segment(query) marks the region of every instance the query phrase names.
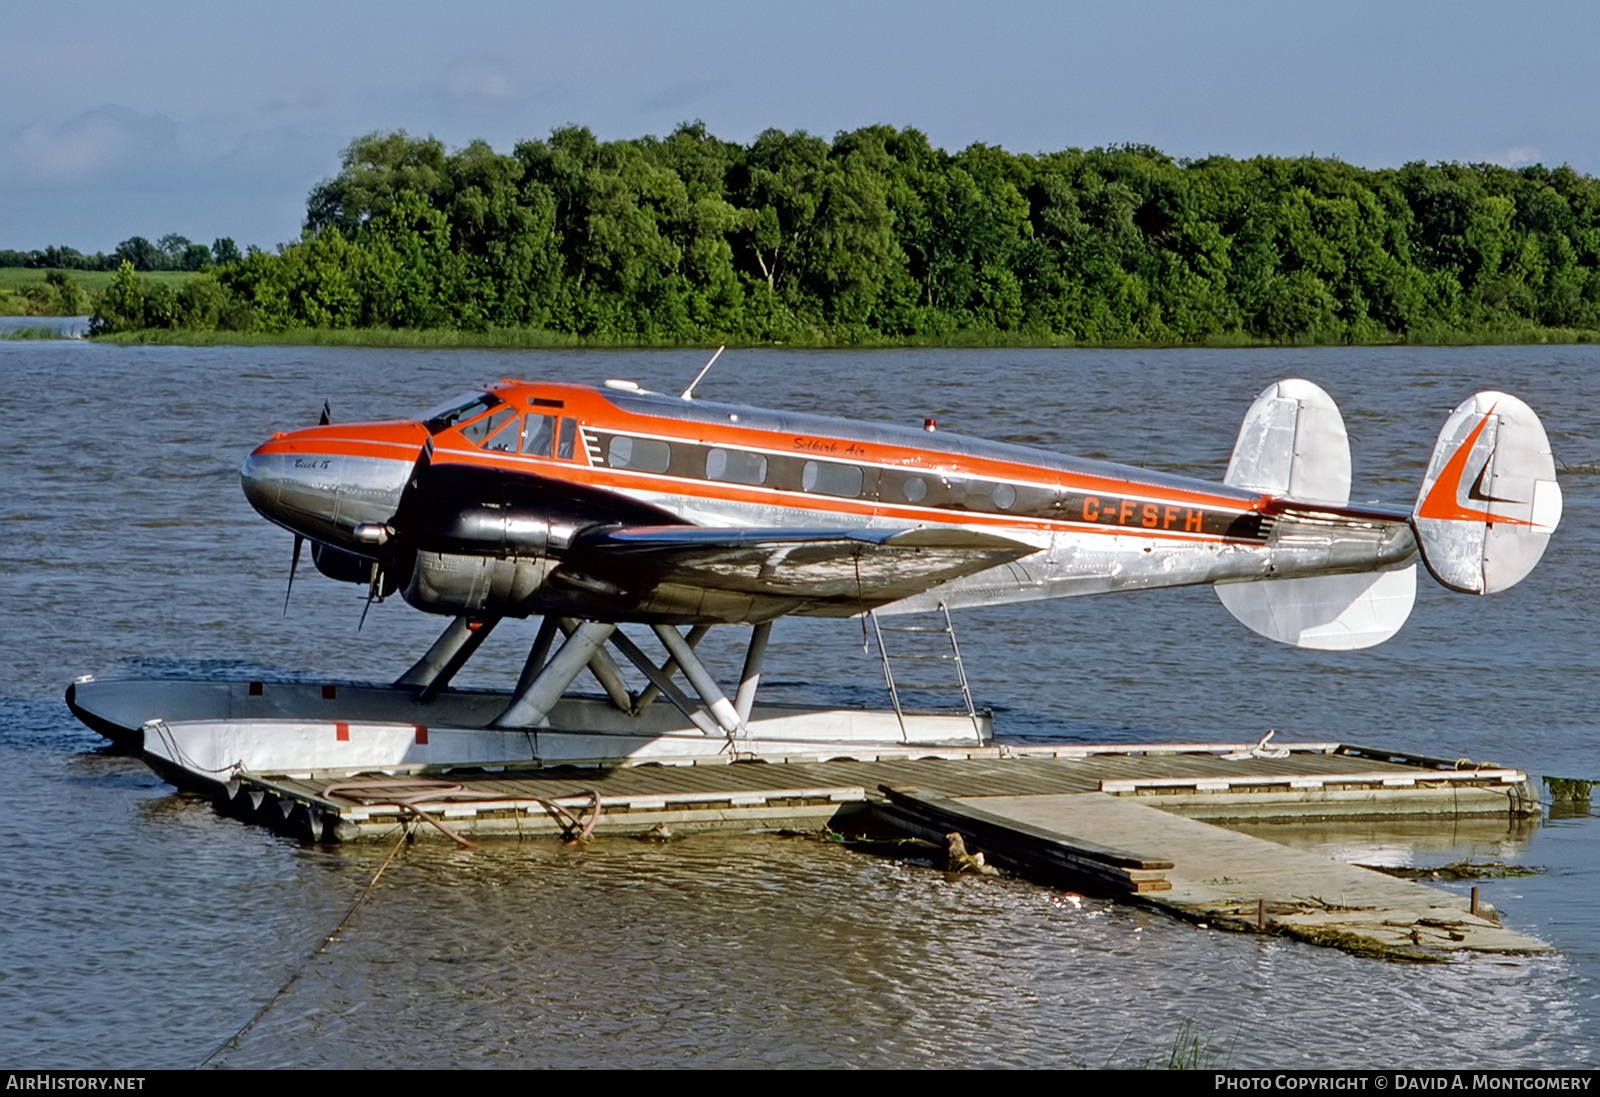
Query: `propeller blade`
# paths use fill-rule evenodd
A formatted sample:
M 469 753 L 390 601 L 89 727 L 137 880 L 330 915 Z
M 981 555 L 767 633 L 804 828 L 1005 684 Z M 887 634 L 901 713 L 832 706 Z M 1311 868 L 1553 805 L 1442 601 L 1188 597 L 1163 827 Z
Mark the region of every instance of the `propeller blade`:
M 322 409 L 318 425 L 329 425 L 331 422 L 331 413 L 329 403 L 325 399 Z
M 294 540 L 293 551 L 284 604 L 283 613 L 286 617 L 289 599 L 297 567 L 300 560 L 304 541 L 303 536 L 296 534 Z
M 361 617 L 358 623 L 358 633 L 363 629 L 365 620 L 379 588 L 381 571 L 378 563 L 374 561 L 370 572 L 368 593 Z

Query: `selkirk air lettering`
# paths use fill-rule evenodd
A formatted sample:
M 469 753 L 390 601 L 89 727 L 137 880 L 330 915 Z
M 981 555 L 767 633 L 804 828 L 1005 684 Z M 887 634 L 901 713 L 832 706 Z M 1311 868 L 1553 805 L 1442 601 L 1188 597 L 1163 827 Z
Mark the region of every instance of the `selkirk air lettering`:
M 792 440 L 792 448 L 807 452 L 834 454 L 844 456 L 864 456 L 866 452 L 864 447 L 853 442 L 844 442 L 796 436 Z

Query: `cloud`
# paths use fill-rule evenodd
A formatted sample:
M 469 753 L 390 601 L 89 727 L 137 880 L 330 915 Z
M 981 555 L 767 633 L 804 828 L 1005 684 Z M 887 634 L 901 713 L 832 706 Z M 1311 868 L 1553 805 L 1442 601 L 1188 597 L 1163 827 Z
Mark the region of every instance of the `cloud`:
M 1519 145 L 1492 152 L 1484 158 L 1485 162 L 1509 168 L 1535 163 L 1540 160 L 1540 149 L 1529 146 Z
M 147 184 L 181 168 L 182 157 L 176 124 L 163 113 L 143 113 L 115 105 L 106 105 L 86 112 L 60 123 L 36 122 L 0 136 L 0 180 L 15 187 L 74 187 L 114 181 L 127 185 Z

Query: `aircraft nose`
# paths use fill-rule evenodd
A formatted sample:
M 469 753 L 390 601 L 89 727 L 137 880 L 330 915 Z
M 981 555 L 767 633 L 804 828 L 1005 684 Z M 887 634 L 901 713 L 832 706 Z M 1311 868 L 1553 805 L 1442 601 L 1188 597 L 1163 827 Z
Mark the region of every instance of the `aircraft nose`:
M 353 531 L 358 524 L 387 522 L 398 506 L 401 491 L 420 450 L 421 438 L 393 437 L 393 425 L 350 425 L 339 427 L 318 427 L 274 436 L 250 453 L 241 467 L 241 488 L 252 506 L 267 519 L 305 536 L 332 546 L 355 546 Z M 373 439 L 380 429 L 384 432 L 381 442 Z
M 241 487 L 248 501 L 263 516 L 300 534 L 327 542 L 338 535 L 339 469 L 334 468 L 338 457 L 327 453 L 286 451 L 279 437 L 254 449 L 241 468 Z

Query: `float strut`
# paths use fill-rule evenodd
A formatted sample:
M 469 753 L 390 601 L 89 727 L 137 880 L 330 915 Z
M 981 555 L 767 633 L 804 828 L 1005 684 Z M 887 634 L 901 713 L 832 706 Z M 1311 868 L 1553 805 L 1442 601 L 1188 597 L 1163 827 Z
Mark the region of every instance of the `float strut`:
M 521 694 L 527 689 L 544 665 L 553 643 L 557 627 L 555 619 L 547 616 L 541 619 L 540 626 L 513 691 L 513 696 Z
M 477 619 L 459 615 L 445 630 L 425 654 L 394 683 L 397 687 L 414 687 L 422 690 L 418 700 L 429 700 L 444 688 L 484 641 L 500 619 L 496 617 Z
M 456 651 L 470 639 L 469 617 L 459 616 L 452 621 L 424 655 L 394 682 L 395 687 L 425 687 L 435 678 Z
M 753 626 L 746 657 L 734 703 L 737 714 L 742 723 L 748 723 L 761 676 L 761 670 L 772 628 L 772 622 L 768 621 Z
M 662 691 L 655 678 L 648 675 L 650 683 L 634 702 L 635 713 L 640 712 L 649 704 L 653 702 L 658 693 Z M 708 632 L 710 627 L 706 625 L 697 625 L 692 627 L 686 638 L 686 642 L 691 649 L 695 648 Z M 670 656 L 659 668 L 660 674 L 669 678 L 679 666 L 677 660 Z
M 677 660 L 685 675 L 704 701 L 722 730 L 731 737 L 745 732 L 744 725 L 735 708 L 675 627 L 663 624 L 651 626 L 671 656 Z
M 622 712 L 629 713 L 633 712 L 633 700 L 616 662 L 603 647 L 598 647 L 588 663 L 588 668 L 605 691 L 614 706 Z M 561 630 L 569 637 L 578 629 L 579 620 L 564 617 L 560 623 Z
M 704 708 L 698 706 L 671 681 L 665 668 L 658 668 L 646 653 L 625 634 L 619 630 L 612 635 L 610 640 L 646 677 L 654 692 L 664 696 L 687 718 L 707 736 L 716 736 L 722 734 L 721 729 Z M 636 708 L 633 714 L 639 716 L 640 709 Z
M 589 663 L 593 655 L 616 628 L 614 622 L 584 621 L 535 675 L 525 688 L 518 690 L 506 709 L 488 725 L 495 728 L 523 728 L 546 724 L 550 712 L 576 677 Z

